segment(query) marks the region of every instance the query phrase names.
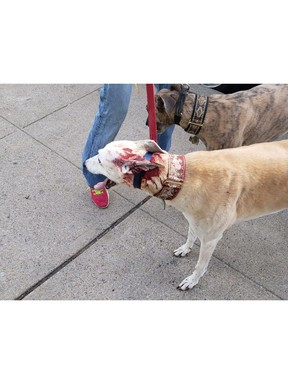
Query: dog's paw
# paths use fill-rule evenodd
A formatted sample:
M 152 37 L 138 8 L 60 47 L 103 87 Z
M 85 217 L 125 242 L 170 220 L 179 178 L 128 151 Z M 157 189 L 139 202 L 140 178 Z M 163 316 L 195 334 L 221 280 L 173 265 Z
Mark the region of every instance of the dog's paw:
M 186 245 L 188 244 L 183 244 L 183 245 L 175 250 L 174 249 L 173 255 L 177 257 L 182 257 L 186 256 L 191 250 L 193 248 Z
M 177 288 L 177 289 L 184 290 L 182 291 L 187 290 L 192 288 L 198 283 L 199 279 L 196 279 L 195 276 L 193 276 L 193 274 L 189 276 L 182 281 Z

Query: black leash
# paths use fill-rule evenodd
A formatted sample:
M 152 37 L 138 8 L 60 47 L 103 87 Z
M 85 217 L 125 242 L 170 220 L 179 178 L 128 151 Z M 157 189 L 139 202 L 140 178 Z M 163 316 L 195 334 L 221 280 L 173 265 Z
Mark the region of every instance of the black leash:
M 174 118 L 174 123 L 178 125 L 179 125 L 182 115 L 183 106 L 187 95 L 189 91 L 189 85 L 185 84 L 184 83 L 181 87 L 180 94 L 176 104 L 176 108 Z

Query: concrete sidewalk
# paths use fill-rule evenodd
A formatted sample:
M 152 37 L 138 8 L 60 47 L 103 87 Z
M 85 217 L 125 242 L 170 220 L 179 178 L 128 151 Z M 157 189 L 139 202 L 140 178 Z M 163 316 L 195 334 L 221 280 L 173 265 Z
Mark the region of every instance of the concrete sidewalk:
M 198 258 L 199 246 L 195 246 L 190 256 L 180 259 L 172 256 L 172 251 L 185 242 L 188 225 L 181 213 L 170 207 L 164 209 L 160 200 L 148 197 L 143 192 L 120 186 L 110 192 L 110 207 L 105 210 L 98 210 L 91 202 L 81 170 L 81 153 L 98 107 L 99 84 L 75 85 L 0 85 L 0 196 L 1 200 L 0 221 L 0 299 L 74 300 L 81 299 L 116 299 L 217 300 L 222 299 L 269 300 L 288 299 L 288 239 L 287 235 L 288 211 L 283 212 L 233 226 L 218 245 L 205 276 L 193 290 L 182 292 L 175 288 L 192 271 Z M 129 113 L 117 138 L 135 140 L 148 138 L 145 85 L 140 85 L 138 93 L 134 88 Z M 195 147 L 188 141 L 189 135 L 176 126 L 171 151 L 179 154 L 205 149 L 201 144 Z M 194 90 L 208 94 L 214 91 L 195 85 Z

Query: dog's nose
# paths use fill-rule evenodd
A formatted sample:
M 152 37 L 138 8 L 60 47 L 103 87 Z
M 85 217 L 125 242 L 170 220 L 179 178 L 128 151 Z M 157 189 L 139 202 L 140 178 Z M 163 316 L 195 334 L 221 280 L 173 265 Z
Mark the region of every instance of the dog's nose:
M 83 164 L 83 168 L 86 169 L 87 169 L 86 164 L 86 160 Z

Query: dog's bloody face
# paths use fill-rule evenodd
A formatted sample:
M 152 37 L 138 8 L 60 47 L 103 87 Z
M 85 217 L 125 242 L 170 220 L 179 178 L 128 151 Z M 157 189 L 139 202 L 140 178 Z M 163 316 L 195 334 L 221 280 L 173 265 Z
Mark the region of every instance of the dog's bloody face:
M 117 184 L 125 183 L 131 186 L 133 183 L 134 175 L 142 170 L 147 171 L 160 166 L 162 166 L 144 158 L 147 152 L 156 153 L 154 152 L 167 153 L 158 146 L 158 144 L 151 140 L 141 140 L 139 141 L 115 141 L 108 144 L 102 149 L 100 149 L 98 154 L 90 159 L 86 160 L 85 165 L 89 172 L 96 174 L 101 174 L 105 176 L 110 180 Z
M 123 176 L 127 173 L 125 162 L 132 154 L 132 150 L 125 146 L 118 143 L 118 145 L 115 145 L 115 142 L 107 144 L 105 148 L 99 150 L 97 155 L 89 159 L 84 163 L 89 172 L 96 174 L 101 174 L 105 176 L 110 180 L 118 184 L 125 182 Z

